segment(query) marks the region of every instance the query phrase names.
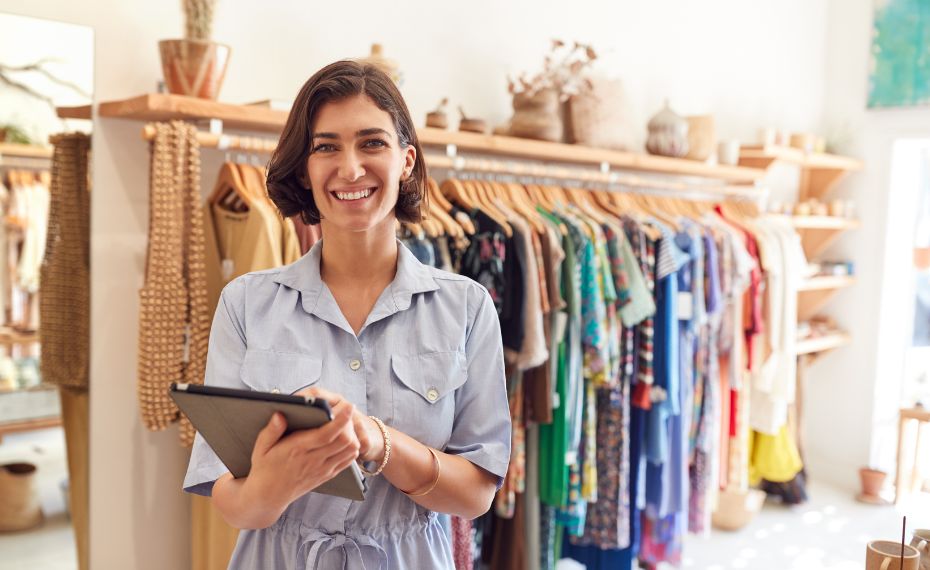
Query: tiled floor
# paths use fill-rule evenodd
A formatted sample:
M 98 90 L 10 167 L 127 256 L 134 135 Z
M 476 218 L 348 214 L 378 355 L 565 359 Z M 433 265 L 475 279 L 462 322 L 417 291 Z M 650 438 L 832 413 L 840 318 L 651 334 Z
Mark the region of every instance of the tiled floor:
M 891 505 L 878 507 L 855 502 L 847 492 L 813 482 L 810 488 L 811 501 L 807 505 L 791 508 L 767 504 L 759 515 L 747 528 L 735 533 L 716 531 L 708 539 L 692 537 L 686 541 L 683 569 L 707 570 L 749 569 L 756 570 L 863 570 L 866 543 L 872 539 L 900 540 L 903 514 L 908 515 L 908 529 L 930 528 L 930 495 L 923 494 L 908 502 L 900 511 Z
M 53 570 L 75 570 L 77 566 L 72 528 L 66 512 L 64 497 L 60 485 L 67 477 L 67 469 L 63 431 L 58 428 L 6 436 L 0 446 L 0 463 L 23 461 L 34 463 L 38 467 L 36 480 L 46 521 L 36 530 L 17 533 L 0 533 L 0 570 L 23 570 L 30 569 Z

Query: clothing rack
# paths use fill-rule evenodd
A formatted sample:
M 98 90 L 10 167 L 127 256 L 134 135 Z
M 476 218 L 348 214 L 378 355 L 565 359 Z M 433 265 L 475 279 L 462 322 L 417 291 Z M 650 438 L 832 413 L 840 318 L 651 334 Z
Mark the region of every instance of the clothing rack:
M 550 183 L 588 189 L 599 189 L 620 192 L 646 193 L 662 196 L 696 200 L 717 199 L 721 196 L 759 201 L 767 197 L 768 188 L 758 185 L 735 185 L 678 176 L 649 176 L 612 170 L 607 162 L 602 163 L 599 168 L 579 165 L 546 163 L 527 159 L 502 159 L 458 155 L 453 144 L 445 154 L 426 152 L 424 158 L 430 168 L 447 171 L 450 177 L 493 177 L 497 180 L 521 183 Z M 202 148 L 260 154 L 271 154 L 277 146 L 277 140 L 260 137 L 249 137 L 197 130 L 197 140 Z M 150 141 L 155 138 L 155 127 L 147 124 L 143 129 L 143 139 Z

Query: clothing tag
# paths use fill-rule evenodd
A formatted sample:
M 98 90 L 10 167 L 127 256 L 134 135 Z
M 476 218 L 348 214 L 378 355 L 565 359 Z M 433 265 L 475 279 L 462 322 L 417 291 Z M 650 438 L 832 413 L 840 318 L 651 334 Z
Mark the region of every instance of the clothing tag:
M 233 259 L 223 259 L 221 265 L 222 276 L 224 281 L 228 281 L 231 279 L 235 269 Z
M 693 296 L 691 292 L 686 291 L 678 292 L 677 304 L 678 302 L 678 320 L 692 320 L 694 310 L 693 303 Z

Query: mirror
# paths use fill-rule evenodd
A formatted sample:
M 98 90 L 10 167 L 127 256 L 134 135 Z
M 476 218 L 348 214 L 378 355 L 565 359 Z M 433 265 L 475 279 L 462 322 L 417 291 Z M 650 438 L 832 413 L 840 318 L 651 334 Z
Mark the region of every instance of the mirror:
M 0 547 L 5 565 L 18 568 L 87 568 L 87 466 L 88 460 L 87 359 L 80 347 L 89 337 L 89 313 L 83 291 L 89 295 L 89 268 L 85 257 L 89 211 L 88 153 L 93 80 L 93 31 L 87 27 L 0 13 L 0 153 Z

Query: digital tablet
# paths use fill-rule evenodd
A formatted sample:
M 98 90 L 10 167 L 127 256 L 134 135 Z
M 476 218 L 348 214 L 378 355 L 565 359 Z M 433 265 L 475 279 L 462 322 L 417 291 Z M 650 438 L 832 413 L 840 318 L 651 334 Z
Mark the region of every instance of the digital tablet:
M 285 435 L 300 430 L 317 428 L 331 420 L 331 409 L 326 401 L 308 397 L 172 382 L 169 394 L 235 478 L 248 476 L 251 466 L 251 456 L 258 434 L 268 423 L 275 412 L 282 413 L 287 423 Z M 334 478 L 311 491 L 360 501 L 364 499 L 365 483 L 358 465 L 354 462 Z

